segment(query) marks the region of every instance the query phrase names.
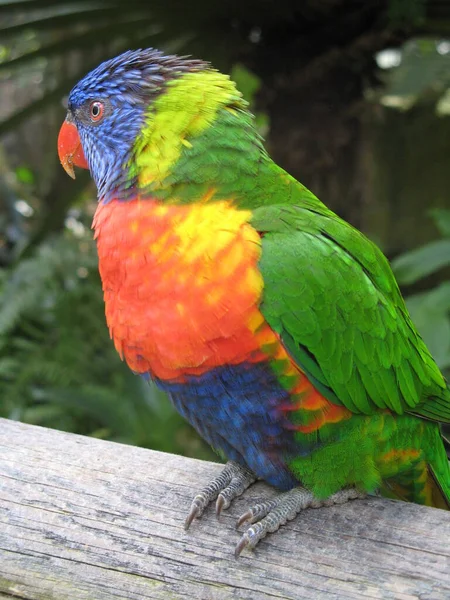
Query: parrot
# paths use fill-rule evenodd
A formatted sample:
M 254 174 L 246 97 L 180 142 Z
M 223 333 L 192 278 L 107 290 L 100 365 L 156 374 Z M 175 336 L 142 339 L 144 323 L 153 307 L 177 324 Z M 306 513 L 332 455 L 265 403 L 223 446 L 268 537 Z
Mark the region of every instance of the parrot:
M 342 503 L 371 494 L 450 510 L 450 469 L 440 424 L 450 422 L 450 389 L 412 321 L 388 261 L 375 244 L 331 210 L 269 157 L 248 105 L 230 78 L 204 61 L 185 56 L 167 55 L 153 48 L 127 51 L 99 65 L 76 84 L 68 96 L 67 115 L 58 135 L 58 153 L 63 168 L 74 179 L 74 167 L 89 169 L 99 196 L 93 222 L 108 328 L 116 349 L 132 371 L 166 391 L 176 409 L 226 462 L 221 473 L 194 496 L 185 521 L 186 530 L 213 503 L 218 516 L 255 481 L 263 480 L 276 489 L 276 495 L 249 508 L 237 521 L 242 533 L 235 549 L 236 557 L 306 509 Z

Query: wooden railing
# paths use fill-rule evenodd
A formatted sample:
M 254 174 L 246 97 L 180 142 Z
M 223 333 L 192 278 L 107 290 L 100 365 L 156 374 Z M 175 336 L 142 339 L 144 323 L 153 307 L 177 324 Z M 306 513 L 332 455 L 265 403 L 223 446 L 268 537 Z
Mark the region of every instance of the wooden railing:
M 436 600 L 450 599 L 450 512 L 376 498 L 357 500 L 341 506 L 308 510 L 259 544 L 255 552 L 245 552 L 237 561 L 232 553 L 239 536 L 234 523 L 248 505 L 274 493 L 260 482 L 235 502 L 218 523 L 211 509 L 185 533 L 182 525 L 194 493 L 220 471 L 220 465 L 79 436 L 0 419 L 0 599 L 65 600 L 106 600 L 179 599 L 206 600 L 253 599 L 257 600 L 334 598 L 378 598 Z

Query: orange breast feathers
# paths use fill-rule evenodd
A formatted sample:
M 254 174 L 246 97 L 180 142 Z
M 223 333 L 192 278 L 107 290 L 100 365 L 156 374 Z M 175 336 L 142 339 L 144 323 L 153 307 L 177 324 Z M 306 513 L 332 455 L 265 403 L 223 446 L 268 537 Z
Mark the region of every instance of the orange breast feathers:
M 275 334 L 266 324 L 258 308 L 263 286 L 262 279 L 257 266 L 261 251 L 260 236 L 249 224 L 250 212 L 237 210 L 226 201 L 185 205 L 164 205 L 156 201 L 135 199 L 130 201 L 112 201 L 98 206 L 93 224 L 98 247 L 99 267 L 103 285 L 107 321 L 116 349 L 134 371 L 141 373 L 146 372 L 164 380 L 181 380 L 187 375 L 200 374 L 217 366 L 247 361 L 258 362 L 268 357 L 259 349 L 277 341 Z

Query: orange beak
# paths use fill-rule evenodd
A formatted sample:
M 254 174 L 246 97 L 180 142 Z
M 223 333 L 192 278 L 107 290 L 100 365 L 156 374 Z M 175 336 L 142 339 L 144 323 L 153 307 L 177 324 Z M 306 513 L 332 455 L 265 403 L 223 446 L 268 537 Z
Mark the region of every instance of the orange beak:
M 89 169 L 89 167 L 83 151 L 78 131 L 74 123 L 66 118 L 60 130 L 58 138 L 58 153 L 60 161 L 64 169 L 71 178 L 75 179 L 74 166 L 86 169 Z

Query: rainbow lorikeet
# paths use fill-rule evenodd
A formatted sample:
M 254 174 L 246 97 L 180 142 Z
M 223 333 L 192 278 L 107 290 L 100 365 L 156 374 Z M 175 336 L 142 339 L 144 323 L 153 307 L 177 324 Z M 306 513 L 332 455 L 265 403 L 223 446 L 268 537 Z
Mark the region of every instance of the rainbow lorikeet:
M 450 422 L 450 390 L 412 322 L 387 260 L 374 244 L 321 203 L 313 194 L 274 163 L 265 150 L 245 101 L 230 79 L 202 61 L 172 56 L 151 49 L 127 52 L 100 65 L 77 84 L 70 93 L 67 116 L 59 135 L 59 155 L 65 170 L 73 176 L 73 165 L 90 169 L 98 190 L 99 201 L 94 223 L 108 324 L 116 349 L 133 370 L 168 392 L 176 408 L 215 449 L 230 460 L 219 477 L 194 497 L 186 527 L 215 499 L 218 514 L 259 477 L 282 491 L 275 499 L 249 509 L 238 522 L 247 527 L 236 549 L 237 555 L 305 508 L 338 503 L 376 491 L 387 496 L 443 508 L 450 508 L 450 470 L 438 422 Z

